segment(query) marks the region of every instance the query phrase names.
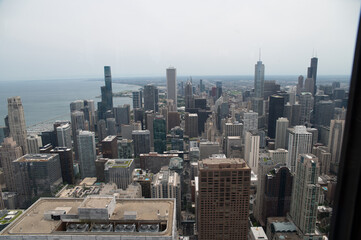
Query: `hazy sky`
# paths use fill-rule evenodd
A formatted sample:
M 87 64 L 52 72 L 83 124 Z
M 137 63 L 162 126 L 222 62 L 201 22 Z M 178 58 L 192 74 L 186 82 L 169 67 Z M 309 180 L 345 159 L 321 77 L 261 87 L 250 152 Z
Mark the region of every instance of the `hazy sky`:
M 259 48 L 262 48 L 262 60 L 266 67 L 266 75 L 305 75 L 314 49 L 319 59 L 318 75 L 350 74 L 360 10 L 360 0 L 350 0 L 225 0 L 181 0 L 177 1 L 167 0 L 27 0 L 0 0 L 0 80 L 69 78 L 76 77 L 103 77 L 103 65 L 110 65 L 114 77 L 165 75 L 165 69 L 171 65 L 177 68 L 178 75 L 254 75 L 254 65 L 258 59 Z

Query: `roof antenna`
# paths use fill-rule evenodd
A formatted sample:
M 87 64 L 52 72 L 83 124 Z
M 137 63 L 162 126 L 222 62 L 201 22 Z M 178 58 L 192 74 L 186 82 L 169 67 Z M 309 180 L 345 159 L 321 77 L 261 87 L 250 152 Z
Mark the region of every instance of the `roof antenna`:
M 315 49 L 313 48 L 312 58 L 313 57 L 315 56 Z
M 261 48 L 259 48 L 259 61 L 261 61 Z

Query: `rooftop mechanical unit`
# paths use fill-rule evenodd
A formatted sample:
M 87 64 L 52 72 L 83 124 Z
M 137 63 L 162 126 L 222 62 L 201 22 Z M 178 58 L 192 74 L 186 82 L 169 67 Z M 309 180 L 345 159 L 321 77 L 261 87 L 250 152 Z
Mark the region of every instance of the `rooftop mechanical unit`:
M 135 224 L 118 224 L 115 226 L 115 230 L 113 231 L 118 232 L 135 232 L 136 228 Z
M 91 232 L 112 232 L 113 230 L 113 225 L 111 224 L 94 224 L 92 227 Z
M 85 223 L 83 224 L 69 224 L 66 229 L 66 232 L 85 232 L 89 230 L 89 225 Z
M 139 226 L 138 231 L 141 232 L 159 232 L 159 225 L 157 224 L 143 224 Z

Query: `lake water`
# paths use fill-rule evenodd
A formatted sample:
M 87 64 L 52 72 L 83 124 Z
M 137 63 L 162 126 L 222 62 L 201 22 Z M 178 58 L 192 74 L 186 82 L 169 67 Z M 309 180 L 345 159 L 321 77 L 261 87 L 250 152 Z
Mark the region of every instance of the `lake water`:
M 53 120 L 70 120 L 70 109 L 69 105 L 73 100 L 84 99 L 94 100 L 95 106 L 101 99 L 95 97 L 100 95 L 100 87 L 104 85 L 104 81 L 99 80 L 99 81 L 83 79 L 75 79 L 73 80 L 43 80 L 21 81 L 0 81 L 0 126 L 5 124 L 3 120 L 7 114 L 7 98 L 14 96 L 19 96 L 21 97 L 24 109 L 27 127 L 30 127 L 41 122 Z M 113 83 L 113 92 L 118 92 L 126 90 L 137 90 L 141 87 L 134 85 Z M 130 104 L 132 107 L 132 99 L 128 97 L 118 97 L 113 98 L 114 106 L 125 104 Z

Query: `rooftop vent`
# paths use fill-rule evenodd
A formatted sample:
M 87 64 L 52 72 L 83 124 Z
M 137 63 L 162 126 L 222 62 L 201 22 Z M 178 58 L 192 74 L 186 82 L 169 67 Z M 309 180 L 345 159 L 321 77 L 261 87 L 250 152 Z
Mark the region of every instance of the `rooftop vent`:
M 84 223 L 85 224 L 69 224 L 67 227 L 66 231 L 69 232 L 84 232 L 88 231 L 89 227 L 89 225 Z
M 115 232 L 135 232 L 136 227 L 135 224 L 119 224 L 115 226 Z
M 112 232 L 113 230 L 113 225 L 111 224 L 94 224 L 91 230 L 91 232 Z
M 141 232 L 159 232 L 159 225 L 157 224 L 151 224 L 145 225 L 147 224 L 143 224 L 139 226 L 138 231 Z

